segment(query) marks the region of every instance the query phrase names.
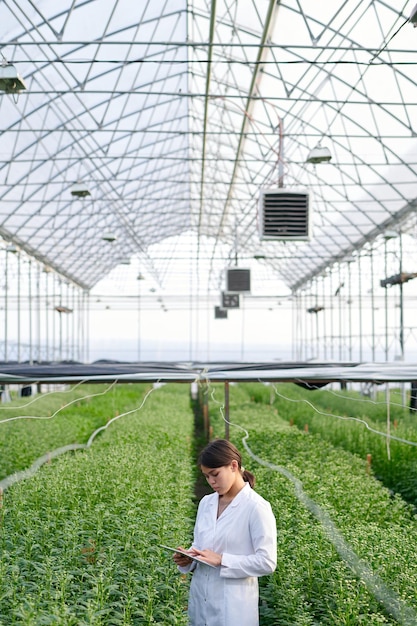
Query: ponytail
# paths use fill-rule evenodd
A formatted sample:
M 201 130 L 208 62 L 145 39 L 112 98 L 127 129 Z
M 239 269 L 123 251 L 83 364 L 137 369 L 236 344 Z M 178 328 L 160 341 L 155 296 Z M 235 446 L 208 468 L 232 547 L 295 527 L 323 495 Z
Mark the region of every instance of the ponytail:
M 254 475 L 246 469 L 243 468 L 241 469 L 242 473 L 243 480 L 249 484 L 251 488 L 254 488 L 255 482 L 256 480 Z

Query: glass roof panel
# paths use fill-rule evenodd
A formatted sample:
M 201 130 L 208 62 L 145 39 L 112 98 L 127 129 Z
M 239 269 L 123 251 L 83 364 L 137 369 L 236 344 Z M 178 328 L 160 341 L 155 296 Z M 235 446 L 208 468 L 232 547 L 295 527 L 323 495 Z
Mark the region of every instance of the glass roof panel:
M 206 293 L 220 290 L 227 265 L 245 263 L 266 286 L 279 279 L 291 291 L 396 224 L 414 224 L 416 192 L 417 102 L 415 30 L 408 20 L 413 9 L 413 2 L 323 0 L 319 3 L 302 3 L 297 0 L 216 0 L 171 0 L 133 4 L 127 0 L 84 0 L 79 3 L 25 0 L 0 4 L 0 29 L 3 64 L 13 64 L 28 88 L 17 94 L 0 93 L 3 144 L 0 153 L 0 234 L 38 256 L 82 287 L 90 288 L 118 266 L 122 258 L 134 256 L 160 287 L 174 292 L 193 288 Z M 259 190 L 277 187 L 308 190 L 311 197 L 312 236 L 309 241 L 267 241 L 260 239 L 258 209 Z M 308 163 L 307 156 L 316 146 L 326 146 L 332 155 L 329 163 Z M 81 199 L 70 192 L 74 182 L 85 186 L 89 194 Z M 116 237 L 110 245 L 102 237 L 110 232 Z

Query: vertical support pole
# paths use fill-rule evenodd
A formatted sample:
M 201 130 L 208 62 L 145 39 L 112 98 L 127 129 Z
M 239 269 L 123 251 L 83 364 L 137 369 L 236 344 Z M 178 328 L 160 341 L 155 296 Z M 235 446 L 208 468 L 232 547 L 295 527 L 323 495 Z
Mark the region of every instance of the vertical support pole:
M 359 361 L 362 362 L 363 358 L 363 316 L 362 318 L 363 313 L 362 304 L 363 306 L 362 297 L 362 271 L 361 264 L 362 258 L 359 254 L 358 263 L 358 281 L 359 315 Z
M 386 400 L 387 412 L 386 410 L 387 418 L 387 437 L 386 442 L 387 452 L 387 456 L 388 460 L 391 460 L 390 447 L 390 437 L 391 433 L 390 422 L 390 393 L 389 384 L 387 381 L 386 386 Z
M 339 281 L 338 292 L 338 324 L 339 346 L 339 352 L 338 357 L 340 362 L 342 359 L 342 288 L 341 275 L 340 262 L 338 268 L 338 277 Z
M 76 337 L 75 328 L 76 305 L 75 294 L 75 286 L 73 285 L 71 286 L 72 300 L 72 308 L 71 321 L 72 325 L 71 340 L 71 356 L 72 360 L 75 360 L 75 342 L 76 344 L 75 335 Z
M 28 297 L 29 319 L 29 363 L 33 365 L 33 330 L 32 307 L 32 262 L 29 258 L 28 271 Z
M 40 265 L 37 261 L 36 268 L 36 324 L 36 345 L 37 361 L 40 362 L 42 361 L 41 352 L 41 288 L 40 286 L 41 274 L 40 275 L 41 270 Z
M 4 295 L 4 361 L 7 362 L 8 360 L 8 287 L 9 289 L 8 282 L 8 251 L 6 247 L 5 252 L 5 272 Z
M 385 361 L 388 362 L 389 358 L 389 351 L 388 328 L 388 295 L 387 286 L 385 283 L 384 303 L 385 325 Z M 384 239 L 384 278 L 387 279 L 387 243 L 388 239 L 386 236 Z
M 229 407 L 230 409 L 229 400 L 229 381 L 225 381 L 225 440 L 229 440 L 230 433 L 229 424 Z
M 375 306 L 374 273 L 374 257 L 373 255 L 374 251 L 371 247 L 370 254 L 370 258 L 371 280 L 371 321 L 372 327 L 371 334 L 372 340 L 371 338 L 372 354 L 372 362 L 375 362 Z
M 19 253 L 18 257 L 17 276 L 17 360 L 19 364 L 21 361 L 21 256 Z
M 348 329 L 349 335 L 348 344 L 349 360 L 352 361 L 352 349 L 353 345 L 352 338 L 352 288 L 351 271 L 351 267 L 352 261 L 348 261 Z
M 49 294 L 48 290 L 49 286 L 49 274 L 44 266 L 43 270 L 45 285 L 44 311 L 45 327 L 45 360 L 48 362 L 50 358 L 49 355 L 49 310 L 50 306 L 49 301 Z
M 404 346 L 404 306 L 403 283 L 402 277 L 403 269 L 403 253 L 402 238 L 402 234 L 400 231 L 399 236 L 399 252 L 400 260 L 399 258 L 400 283 L 399 287 L 400 291 L 400 332 L 399 336 L 400 346 L 400 358 L 403 362 L 405 353 Z
M 203 414 L 204 430 L 207 442 L 209 440 L 210 434 L 209 414 L 208 407 L 208 387 L 206 383 L 203 387 Z
M 322 285 L 322 302 L 324 307 L 323 314 L 323 356 L 324 360 L 327 360 L 327 343 L 328 339 L 326 331 L 327 327 L 326 321 L 328 310 L 326 299 L 325 286 L 325 275 L 323 275 L 321 283 Z
M 86 307 L 86 336 L 85 340 L 86 352 L 86 359 L 87 363 L 89 361 L 90 351 L 90 300 L 91 300 L 90 296 L 90 292 L 86 292 L 86 298 L 87 302 Z
M 334 293 L 333 272 L 333 267 L 331 270 L 329 279 L 330 299 L 329 297 L 330 307 L 330 359 L 333 360 L 334 358 L 334 314 L 333 297 Z

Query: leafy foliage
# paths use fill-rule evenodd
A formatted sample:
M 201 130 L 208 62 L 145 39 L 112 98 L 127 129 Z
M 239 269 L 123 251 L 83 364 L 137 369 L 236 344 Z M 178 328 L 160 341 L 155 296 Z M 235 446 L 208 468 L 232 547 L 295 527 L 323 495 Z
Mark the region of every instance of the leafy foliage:
M 394 497 L 367 471 L 364 460 L 325 441 L 321 437 L 292 427 L 279 416 L 274 404 L 269 405 L 269 389 L 255 385 L 255 390 L 265 395 L 265 403 L 255 402 L 254 389 L 250 384 L 231 387 L 230 398 L 230 438 L 241 450 L 246 428 L 248 434 L 247 443 L 253 453 L 271 466 L 283 468 L 302 483 L 305 493 L 329 516 L 353 551 L 379 578 L 403 606 L 416 610 L 415 590 L 417 583 L 415 564 L 417 557 L 417 520 L 411 507 L 399 497 Z M 273 626 L 323 624 L 327 625 L 390 624 L 398 623 L 386 606 L 376 598 L 349 562 L 341 558 L 336 549 L 329 530 L 304 505 L 297 496 L 294 486 L 284 474 L 259 464 L 244 452 L 244 466 L 256 475 L 256 489 L 271 502 L 276 516 L 278 529 L 278 568 L 272 576 L 261 578 L 261 624 Z M 216 436 L 224 436 L 224 423 L 220 409 L 223 400 L 214 385 L 209 417 Z
M 5 491 L 1 522 L 0 592 L 0 625 L 21 624 L 27 626 L 49 624 L 70 626 L 75 625 L 186 624 L 187 582 L 180 577 L 170 557 L 158 545 L 162 543 L 181 544 L 190 540 L 194 513 L 192 501 L 192 422 L 186 390 L 179 385 L 171 385 L 151 394 L 142 410 L 119 420 L 99 436 L 91 449 L 62 457 L 40 470 L 36 476 Z M 133 388 L 138 406 L 144 391 L 140 386 L 122 386 L 118 389 L 120 406 L 130 402 Z

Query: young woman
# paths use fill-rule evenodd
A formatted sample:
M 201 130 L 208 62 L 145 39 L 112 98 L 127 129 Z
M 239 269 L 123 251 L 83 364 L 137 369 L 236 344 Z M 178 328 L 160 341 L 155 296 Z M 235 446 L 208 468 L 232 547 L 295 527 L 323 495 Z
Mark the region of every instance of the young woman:
M 199 504 L 194 531 L 193 546 L 186 552 L 198 558 L 198 562 L 181 553 L 174 553 L 173 558 L 182 573 L 193 572 L 190 589 L 188 612 L 190 626 L 257 626 L 259 622 L 258 601 L 258 577 L 272 573 L 276 566 L 276 522 L 270 504 L 252 489 L 256 478 L 241 467 L 241 455 L 234 445 L 225 439 L 211 441 L 202 451 L 198 461 L 202 472 L 215 493 L 203 497 Z

